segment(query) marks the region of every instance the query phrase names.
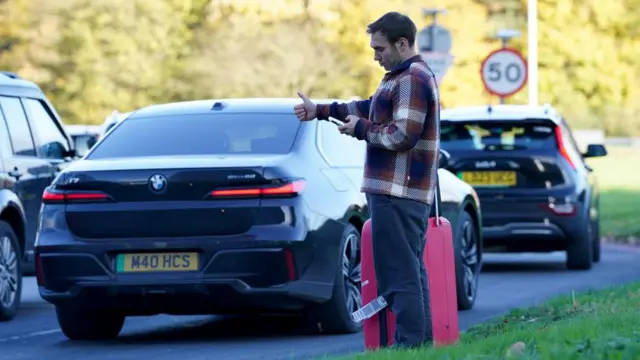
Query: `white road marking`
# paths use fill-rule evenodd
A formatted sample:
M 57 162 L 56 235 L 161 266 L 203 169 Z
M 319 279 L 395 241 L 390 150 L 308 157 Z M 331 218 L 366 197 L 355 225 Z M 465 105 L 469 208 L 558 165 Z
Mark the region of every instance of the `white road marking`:
M 516 262 L 525 260 L 537 262 L 554 261 L 563 261 L 565 256 L 564 252 L 552 252 L 554 253 L 540 254 L 521 253 L 511 254 L 502 254 L 488 253 L 484 255 L 488 262 L 512 261 Z M 38 295 L 35 277 L 24 277 L 23 294 L 28 293 L 26 297 L 31 299 L 37 303 L 46 303 Z M 15 341 L 27 339 L 35 337 L 56 334 L 62 331 L 58 328 L 33 332 L 22 335 L 0 338 L 0 343 L 5 343 L 11 341 Z M 640 247 L 634 248 L 635 247 L 613 244 L 603 244 L 603 249 L 612 250 L 619 254 L 635 254 L 640 253 Z M 491 318 L 495 317 L 495 315 L 489 315 L 484 320 L 479 319 L 475 322 L 483 322 Z M 171 317 L 174 323 L 178 324 L 177 318 Z M 23 297 L 23 301 L 26 299 Z M 559 295 L 560 293 L 554 294 Z
M 39 331 L 22 335 L 13 336 L 5 338 L 0 338 L 0 343 L 25 339 L 40 336 L 48 335 L 58 333 L 62 332 L 61 331 L 60 329 L 51 329 L 49 330 Z

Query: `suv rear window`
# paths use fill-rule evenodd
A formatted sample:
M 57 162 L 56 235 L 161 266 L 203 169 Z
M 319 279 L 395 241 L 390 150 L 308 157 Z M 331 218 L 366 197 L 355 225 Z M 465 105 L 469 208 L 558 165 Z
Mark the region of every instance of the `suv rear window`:
M 119 158 L 152 156 L 187 155 L 260 154 L 284 154 L 290 152 L 301 122 L 293 115 L 277 114 L 244 114 L 220 114 L 178 115 L 155 117 L 126 119 L 99 143 L 92 150 L 87 159 Z
M 556 148 L 556 142 L 554 130 L 555 125 L 545 120 L 523 120 L 505 121 L 488 120 L 484 121 L 454 122 L 443 121 L 441 125 L 441 145 L 444 150 L 518 150 Z

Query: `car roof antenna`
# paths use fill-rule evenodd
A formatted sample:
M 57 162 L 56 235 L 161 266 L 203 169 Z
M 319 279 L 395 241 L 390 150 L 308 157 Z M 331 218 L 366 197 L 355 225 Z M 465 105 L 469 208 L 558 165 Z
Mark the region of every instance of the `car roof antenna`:
M 224 109 L 225 105 L 223 102 L 218 101 L 214 103 L 211 109 L 212 110 L 220 110 Z

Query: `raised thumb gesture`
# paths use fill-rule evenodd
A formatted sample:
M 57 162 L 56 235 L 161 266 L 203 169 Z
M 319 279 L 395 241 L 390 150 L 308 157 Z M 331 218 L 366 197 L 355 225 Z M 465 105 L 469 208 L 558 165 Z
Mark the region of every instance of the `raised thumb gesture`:
M 311 101 L 307 96 L 300 92 L 296 92 L 303 102 L 294 106 L 294 111 L 296 115 L 301 121 L 305 121 L 312 120 L 316 118 L 316 104 Z

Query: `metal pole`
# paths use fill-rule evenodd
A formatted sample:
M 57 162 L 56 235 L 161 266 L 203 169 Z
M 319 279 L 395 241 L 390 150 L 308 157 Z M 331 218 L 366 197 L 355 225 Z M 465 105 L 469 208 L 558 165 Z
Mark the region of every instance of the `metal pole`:
M 528 59 L 527 63 L 528 69 L 528 90 L 529 106 L 538 106 L 538 25 L 537 0 L 528 0 Z
M 502 46 L 504 48 L 506 47 L 510 39 L 517 37 L 521 35 L 520 31 L 509 29 L 501 29 L 496 33 L 496 37 L 501 40 Z
M 442 13 L 442 14 L 446 13 L 446 9 L 430 8 L 424 8 L 423 11 L 423 15 L 427 16 L 431 16 L 432 20 L 432 25 L 436 25 L 437 23 L 437 15 Z M 433 51 L 435 38 L 434 30 L 435 29 L 431 28 L 429 34 L 430 43 L 430 47 L 427 51 Z
M 518 37 L 520 36 L 520 32 L 516 30 L 506 29 L 502 29 L 497 32 L 496 37 L 500 39 L 501 43 L 501 46 L 503 49 L 507 47 L 508 43 L 511 38 Z M 499 97 L 499 101 L 500 105 L 505 103 L 505 99 L 503 97 Z
M 429 35 L 430 39 L 430 43 L 431 47 L 430 51 L 433 51 L 435 39 L 434 28 L 432 27 Z M 433 13 L 432 14 L 432 25 L 435 25 L 436 23 L 437 13 L 435 12 Z

